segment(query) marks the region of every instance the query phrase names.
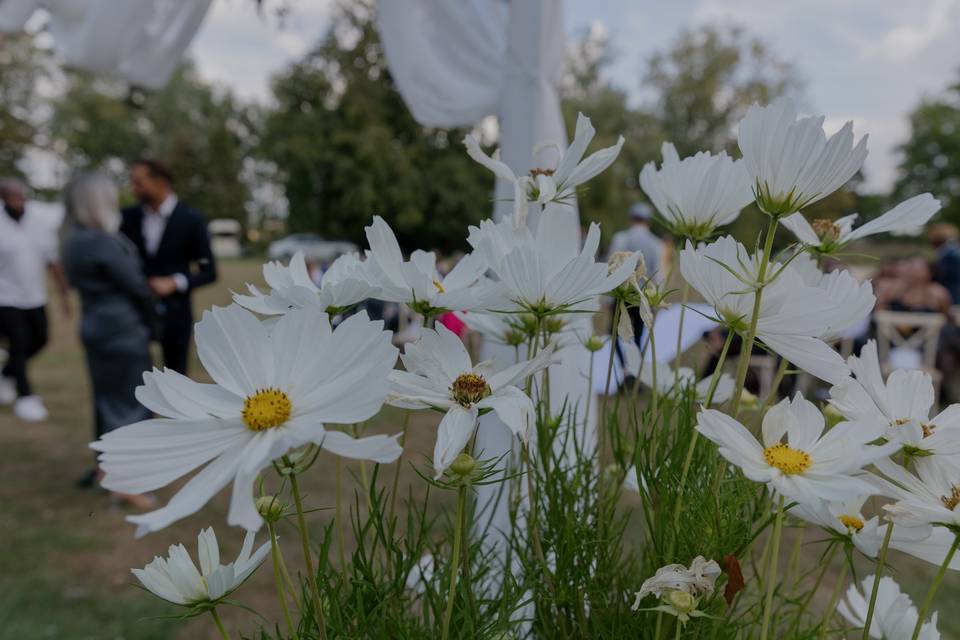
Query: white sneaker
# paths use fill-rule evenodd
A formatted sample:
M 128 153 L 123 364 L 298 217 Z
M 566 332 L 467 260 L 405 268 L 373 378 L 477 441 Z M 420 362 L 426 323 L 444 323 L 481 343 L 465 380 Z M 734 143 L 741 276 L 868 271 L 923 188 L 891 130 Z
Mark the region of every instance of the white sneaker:
M 9 405 L 14 403 L 17 398 L 16 388 L 14 382 L 10 379 L 0 375 L 0 405 Z
M 36 395 L 19 397 L 14 404 L 14 412 L 17 417 L 26 422 L 40 422 L 46 420 L 48 416 L 48 412 L 41 398 Z

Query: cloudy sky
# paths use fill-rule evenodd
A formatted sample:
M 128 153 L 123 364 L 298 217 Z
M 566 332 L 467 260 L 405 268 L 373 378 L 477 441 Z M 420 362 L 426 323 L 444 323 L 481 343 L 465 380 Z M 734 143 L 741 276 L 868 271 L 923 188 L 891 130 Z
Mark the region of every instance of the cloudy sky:
M 777 56 L 793 64 L 804 82 L 808 107 L 827 116 L 827 130 L 836 130 L 845 120 L 854 119 L 856 133 L 870 133 L 870 152 L 865 169 L 868 189 L 886 189 L 895 178 L 896 146 L 908 133 L 906 114 L 924 95 L 934 95 L 956 79 L 960 64 L 960 0 L 803 0 L 785 3 L 762 0 L 567 0 L 567 30 L 573 36 L 598 23 L 604 27 L 618 56 L 611 71 L 613 81 L 632 92 L 640 93 L 639 75 L 651 53 L 664 50 L 680 30 L 704 24 L 740 25 L 769 44 Z M 217 0 L 191 51 L 205 77 L 228 85 L 244 97 L 267 100 L 269 75 L 304 53 L 324 31 L 331 5 L 330 0 L 292 0 L 293 12 L 281 30 L 273 21 L 259 18 L 248 0 Z

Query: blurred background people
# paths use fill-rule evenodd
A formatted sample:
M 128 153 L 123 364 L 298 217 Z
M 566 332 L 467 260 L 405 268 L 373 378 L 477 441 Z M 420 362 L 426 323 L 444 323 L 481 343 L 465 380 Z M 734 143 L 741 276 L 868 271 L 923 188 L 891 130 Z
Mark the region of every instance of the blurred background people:
M 211 250 L 206 221 L 200 213 L 180 201 L 173 189 L 174 176 L 166 166 L 156 160 L 142 159 L 133 163 L 131 170 L 131 184 L 133 192 L 140 204 L 123 210 L 121 230 L 135 245 L 141 258 L 150 288 L 159 299 L 158 312 L 160 318 L 158 339 L 162 346 L 164 365 L 181 373 L 186 373 L 193 321 L 191 294 L 193 289 L 214 282 L 217 277 L 215 261 Z
M 15 415 L 28 423 L 46 420 L 48 412 L 41 398 L 35 394 L 28 376 L 28 361 L 47 344 L 48 332 L 46 311 L 47 297 L 46 273 L 49 268 L 60 291 L 65 312 L 69 317 L 70 309 L 66 280 L 59 262 L 55 229 L 31 213 L 26 201 L 26 188 L 20 181 L 8 178 L 0 180 L 0 198 L 3 210 L 0 214 L 0 335 L 8 339 L 8 357 L 0 378 L 0 402 L 13 405 Z
M 940 223 L 931 226 L 928 233 L 928 239 L 936 254 L 934 265 L 934 279 L 948 290 L 953 304 L 960 304 L 960 243 L 958 243 L 958 228 L 950 223 Z
M 78 290 L 82 304 L 80 336 L 85 352 L 93 396 L 95 438 L 122 426 L 151 418 L 151 412 L 140 404 L 135 397 L 135 389 L 143 381 L 143 373 L 152 367 L 149 345 L 154 312 L 152 292 L 133 244 L 119 232 L 121 218 L 117 198 L 117 189 L 108 177 L 99 173 L 86 173 L 76 176 L 65 189 L 65 215 L 62 230 L 64 264 L 70 284 Z M 148 507 L 152 501 L 149 496 L 117 495 L 138 507 Z M 93 473 L 80 481 L 81 486 L 92 485 Z
M 610 253 L 621 251 L 640 252 L 643 256 L 647 271 L 656 283 L 660 283 L 663 279 L 663 264 L 665 252 L 665 243 L 650 229 L 650 224 L 653 214 L 653 209 L 648 203 L 636 202 L 629 210 L 630 225 L 627 229 L 617 232 L 612 236 L 609 249 Z

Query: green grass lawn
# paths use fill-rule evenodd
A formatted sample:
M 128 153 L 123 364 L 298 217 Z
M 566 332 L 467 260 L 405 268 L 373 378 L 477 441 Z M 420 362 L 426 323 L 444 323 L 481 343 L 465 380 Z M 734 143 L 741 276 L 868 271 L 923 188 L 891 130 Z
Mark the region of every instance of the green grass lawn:
M 32 364 L 32 375 L 52 414 L 49 422 L 37 425 L 20 424 L 7 409 L 0 409 L 0 605 L 0 640 L 30 640 L 48 638 L 68 640 L 105 640 L 216 639 L 211 622 L 201 618 L 184 623 L 158 619 L 175 613 L 174 609 L 134 586 L 130 568 L 142 566 L 175 542 L 185 542 L 193 555 L 199 529 L 214 524 L 220 537 L 224 557 L 229 561 L 239 548 L 243 532 L 226 527 L 227 491 L 199 513 L 141 540 L 133 540 L 133 526 L 124 522 L 125 511 L 102 493 L 75 489 L 74 482 L 93 462 L 92 453 L 86 446 L 91 436 L 90 404 L 83 354 L 76 336 L 76 318 L 67 321 L 57 308 L 51 308 L 51 344 Z M 260 282 L 259 261 L 232 261 L 221 264 L 221 281 L 197 293 L 197 309 L 229 302 L 229 290 L 240 290 L 244 281 Z M 304 481 L 309 508 L 325 508 L 334 505 L 333 459 L 325 454 Z M 405 460 L 424 467 L 432 448 L 438 416 L 418 413 L 412 419 Z M 268 619 L 279 619 L 270 570 L 260 570 L 237 596 L 264 613 Z M 896 556 L 897 576 L 916 601 L 920 600 L 935 571 L 930 566 Z M 936 605 L 941 609 L 940 628 L 946 638 L 960 638 L 960 620 L 949 607 L 960 592 L 960 580 L 950 575 Z M 235 608 L 222 613 L 234 637 L 255 632 L 259 619 L 247 612 Z M 281 544 L 292 568 L 302 566 L 295 531 L 281 528 Z M 401 430 L 401 413 L 387 409 L 370 427 L 371 431 L 394 432 Z M 423 484 L 405 462 L 401 483 L 423 489 Z M 313 514 L 311 522 L 318 529 L 333 518 L 330 509 Z M 824 537 L 808 529 L 805 539 L 810 554 L 819 553 L 811 543 Z M 444 506 L 449 497 L 433 493 L 434 508 Z M 161 501 L 168 500 L 174 488 L 157 492 Z M 784 541 L 784 564 L 792 545 Z M 194 362 L 193 375 L 203 376 L 200 366 Z M 355 477 L 360 468 L 351 464 L 348 470 Z M 832 584 L 827 580 L 824 601 Z M 350 498 L 355 485 L 348 480 Z

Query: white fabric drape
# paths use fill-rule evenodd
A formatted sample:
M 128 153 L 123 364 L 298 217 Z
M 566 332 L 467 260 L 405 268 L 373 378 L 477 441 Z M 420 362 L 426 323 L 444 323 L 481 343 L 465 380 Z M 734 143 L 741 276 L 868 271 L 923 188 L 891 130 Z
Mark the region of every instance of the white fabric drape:
M 378 27 L 393 78 L 415 118 L 425 126 L 472 126 L 490 114 L 499 117 L 501 158 L 517 171 L 538 166 L 553 166 L 555 159 L 533 157 L 535 147 L 544 141 L 566 146 L 567 140 L 557 90 L 564 58 L 563 6 L 561 0 L 459 0 L 382 0 L 378 6 Z M 577 345 L 562 352 L 562 364 L 551 368 L 551 398 L 568 398 L 568 407 L 580 407 L 577 436 L 588 452 L 593 449 L 593 420 L 584 415 L 590 354 Z M 503 543 L 511 528 L 507 499 L 497 500 L 498 486 L 478 487 L 479 530 L 485 530 L 487 543 Z M 483 458 L 496 458 L 511 451 L 515 438 L 492 413 L 482 417 L 476 443 Z M 563 226 L 567 243 L 580 245 L 579 217 L 575 206 L 550 205 L 550 224 Z M 512 213 L 513 186 L 498 180 L 493 215 L 497 219 Z M 513 349 L 484 345 L 484 357 L 506 362 L 514 358 Z M 530 215 L 528 224 L 537 225 L 537 216 Z
M 21 30 L 36 10 L 45 9 L 49 14 L 49 28 L 57 55 L 70 67 L 114 77 L 144 88 L 155 89 L 164 86 L 202 23 L 213 0 L 0 0 L 0 32 L 15 32 Z

